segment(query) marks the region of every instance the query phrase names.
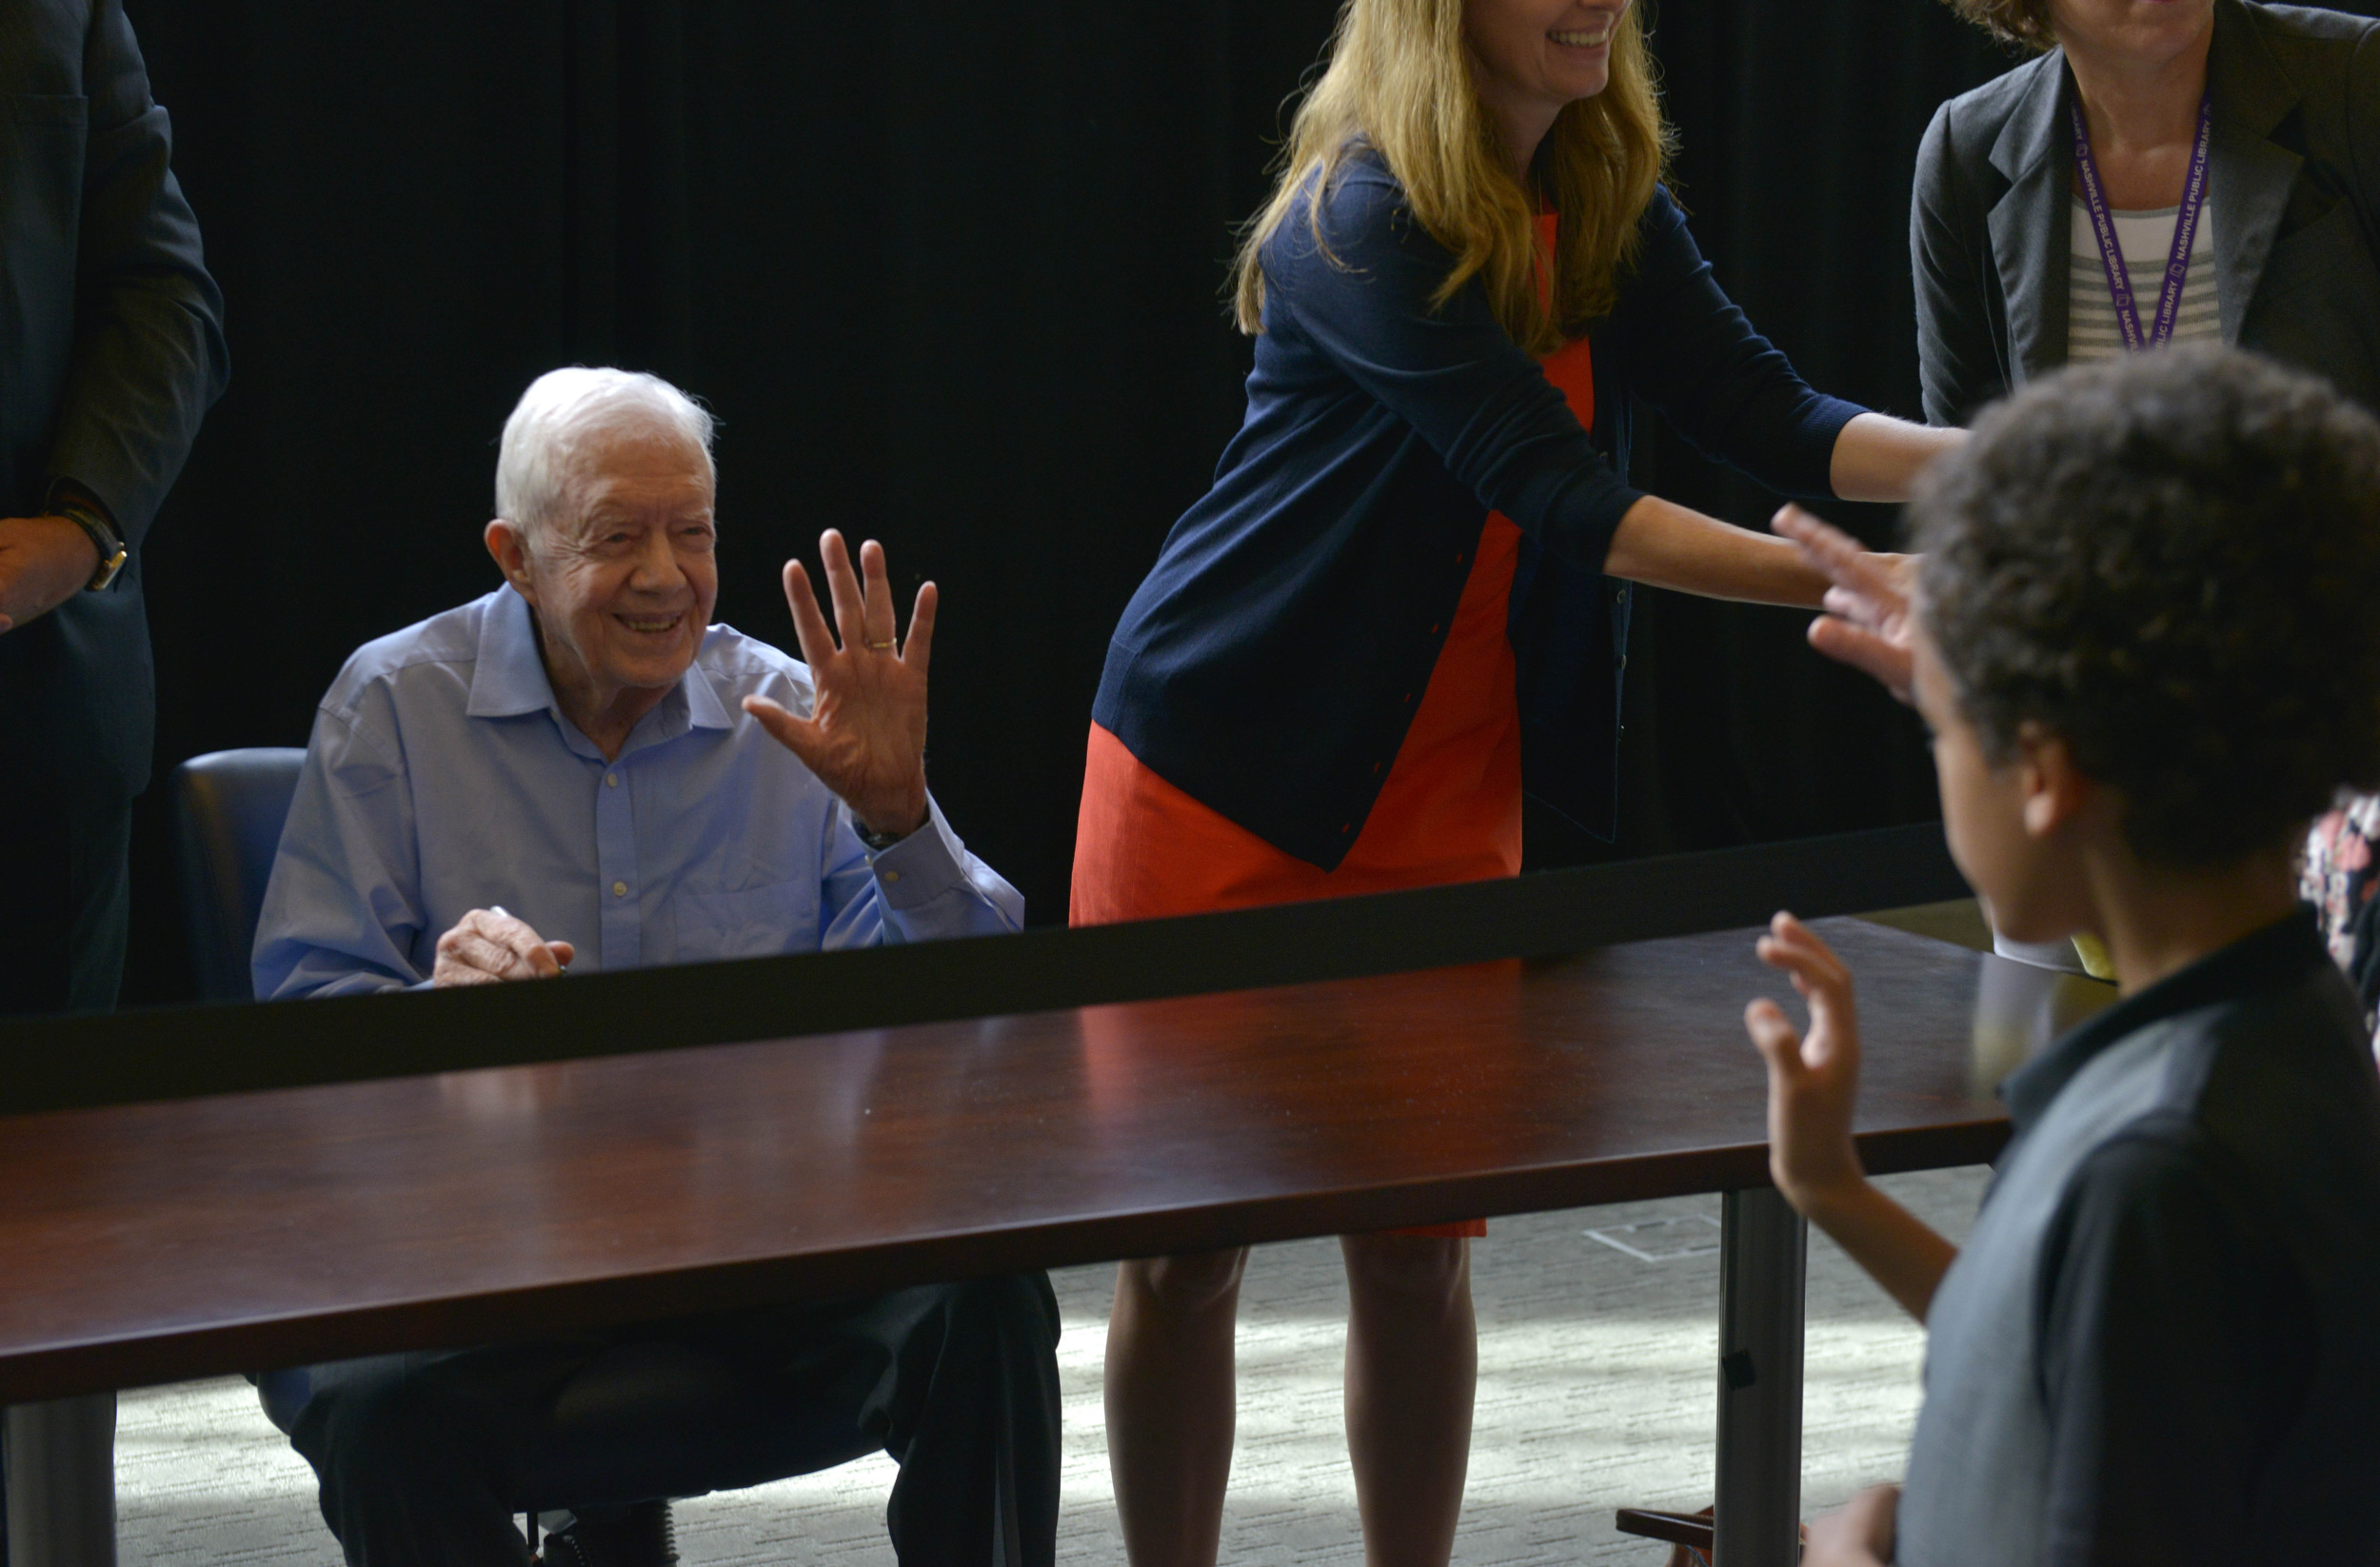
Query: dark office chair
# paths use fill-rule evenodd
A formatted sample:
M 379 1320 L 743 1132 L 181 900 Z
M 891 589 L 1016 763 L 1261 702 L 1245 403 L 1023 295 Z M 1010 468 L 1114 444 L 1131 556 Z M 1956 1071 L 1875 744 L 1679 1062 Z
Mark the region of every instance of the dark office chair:
M 305 753 L 295 747 L 261 747 L 209 753 L 188 760 L 174 771 L 171 788 L 186 926 L 199 994 L 208 1001 L 251 1000 L 250 955 L 263 898 Z
M 625 1509 L 649 1516 L 674 1498 L 742 1488 L 836 1466 L 876 1450 L 847 1429 L 821 1430 L 766 1397 L 735 1367 L 693 1349 L 666 1344 L 630 1344 L 607 1352 L 580 1373 L 556 1400 L 550 1444 L 508 1506 L 530 1517 L 530 1544 L 536 1546 L 538 1515 L 605 1516 Z M 305 752 L 293 747 L 214 752 L 184 763 L 173 774 L 172 794 L 188 939 L 202 996 L 210 1000 L 250 1000 L 249 960 L 264 895 Z M 265 1414 L 286 1435 L 319 1390 L 409 1359 L 399 1355 L 285 1369 L 253 1376 Z M 665 1511 L 655 1537 L 666 1538 Z

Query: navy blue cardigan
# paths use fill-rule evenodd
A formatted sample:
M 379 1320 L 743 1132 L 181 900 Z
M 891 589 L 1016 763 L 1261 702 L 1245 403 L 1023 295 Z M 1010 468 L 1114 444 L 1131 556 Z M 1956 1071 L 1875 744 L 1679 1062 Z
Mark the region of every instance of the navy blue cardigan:
M 1295 857 L 1332 869 L 1354 843 L 1396 756 L 1439 653 L 1489 509 L 1503 511 L 1527 534 L 1511 612 L 1530 787 L 1592 829 L 1611 832 L 1626 587 L 1599 575 L 1613 533 L 1640 492 L 1627 485 L 1631 393 L 1657 407 L 1694 445 L 1789 494 L 1826 496 L 1835 438 L 1859 407 L 1815 393 L 1717 288 L 1669 195 L 1659 192 L 1642 218 L 1642 248 L 1611 315 L 1591 327 L 1597 427 L 1583 431 L 1535 359 L 1512 343 L 1476 282 L 1432 308 L 1453 258 L 1412 219 L 1399 184 L 1368 150 L 1344 163 L 1322 202 L 1323 255 L 1301 205 L 1288 214 L 1261 253 L 1267 293 L 1242 427 L 1223 452 L 1211 491 L 1180 519 L 1113 636 L 1093 715 L 1158 775 Z

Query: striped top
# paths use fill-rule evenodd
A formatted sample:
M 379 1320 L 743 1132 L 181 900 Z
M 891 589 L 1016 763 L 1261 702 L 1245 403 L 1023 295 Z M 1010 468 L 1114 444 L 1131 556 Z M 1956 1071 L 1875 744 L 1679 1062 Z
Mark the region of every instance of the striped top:
M 2071 202 L 2069 363 L 2087 363 L 2113 358 L 2122 348 L 2123 339 L 2088 206 L 2077 196 Z M 2172 246 L 2178 207 L 2158 210 L 2112 212 L 2141 322 L 2146 328 L 2154 321 L 2164 271 Z M 2202 205 L 2188 271 L 2171 342 L 2213 341 L 2221 336 L 2213 253 L 2213 204 L 2211 198 Z

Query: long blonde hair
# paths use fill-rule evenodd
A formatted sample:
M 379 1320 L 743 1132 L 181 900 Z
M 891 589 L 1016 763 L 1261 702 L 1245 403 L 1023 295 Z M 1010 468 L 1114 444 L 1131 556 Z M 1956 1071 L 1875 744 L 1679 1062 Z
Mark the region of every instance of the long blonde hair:
M 1319 214 L 1329 181 L 1359 142 L 1374 149 L 1401 186 L 1416 220 L 1455 256 L 1455 265 L 1431 303 L 1441 306 L 1476 276 L 1481 279 L 1495 316 L 1519 347 L 1542 356 L 1613 308 L 1620 270 L 1635 259 L 1639 220 L 1667 167 L 1673 137 L 1660 112 L 1656 78 L 1636 4 L 1626 10 L 1613 38 L 1608 86 L 1599 95 L 1565 105 L 1538 153 L 1537 169 L 1558 219 L 1551 301 L 1540 292 L 1545 265 L 1535 203 L 1512 170 L 1476 91 L 1464 29 L 1465 0 L 1346 0 L 1335 30 L 1328 66 L 1297 110 L 1270 201 L 1246 228 L 1235 268 L 1235 314 L 1242 331 L 1259 333 L 1265 287 L 1259 254 L 1312 183 L 1309 220 L 1318 248 L 1324 245 Z

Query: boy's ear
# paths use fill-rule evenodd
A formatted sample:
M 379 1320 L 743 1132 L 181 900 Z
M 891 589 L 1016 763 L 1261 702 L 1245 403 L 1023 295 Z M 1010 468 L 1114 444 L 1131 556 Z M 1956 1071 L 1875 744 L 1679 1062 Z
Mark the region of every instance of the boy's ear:
M 2029 720 L 2018 730 L 2013 772 L 2020 796 L 2023 823 L 2027 835 L 2036 840 L 2051 838 L 2088 808 L 2097 793 L 2097 784 L 2075 766 L 2064 740 Z

